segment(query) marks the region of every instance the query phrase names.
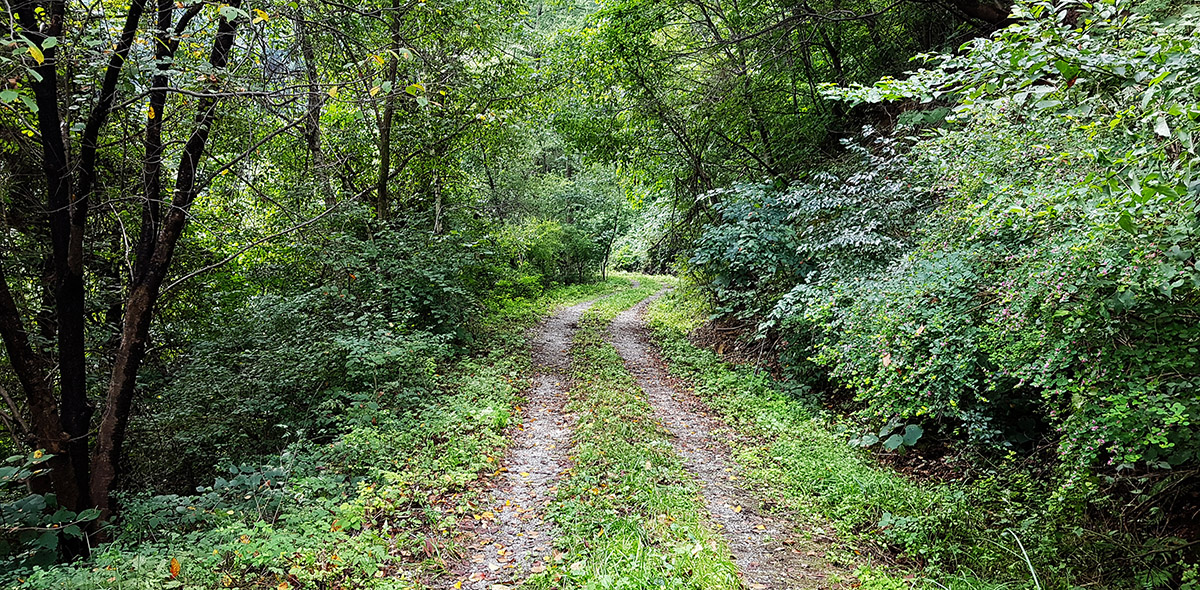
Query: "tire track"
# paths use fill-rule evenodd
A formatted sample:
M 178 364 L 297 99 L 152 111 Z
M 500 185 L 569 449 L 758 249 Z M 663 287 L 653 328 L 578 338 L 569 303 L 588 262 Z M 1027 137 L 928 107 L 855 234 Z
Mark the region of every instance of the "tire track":
M 610 340 L 654 408 L 656 417 L 671 434 L 675 451 L 684 458 L 687 468 L 701 482 L 701 494 L 712 518 L 726 540 L 745 585 L 754 589 L 829 588 L 826 578 L 832 566 L 813 551 L 805 551 L 807 543 L 794 538 L 794 524 L 784 517 L 759 511 L 761 499 L 737 485 L 729 448 L 713 433 L 726 427 L 720 420 L 711 415 L 702 402 L 692 394 L 676 387 L 665 370 L 650 339 L 642 317 L 647 307 L 668 290 L 664 289 L 615 317 L 609 329 Z
M 490 509 L 476 532 L 476 542 L 467 547 L 471 557 L 453 572 L 457 580 L 462 582 L 462 588 L 477 590 L 505 587 L 543 569 L 551 555 L 554 525 L 545 518 L 544 510 L 556 491 L 555 483 L 569 465 L 567 456 L 574 417 L 564 412 L 569 371 L 568 350 L 581 315 L 597 298 L 564 309 L 546 319 L 536 330 L 532 340 L 533 379 L 504 463 L 501 481 L 492 492 Z

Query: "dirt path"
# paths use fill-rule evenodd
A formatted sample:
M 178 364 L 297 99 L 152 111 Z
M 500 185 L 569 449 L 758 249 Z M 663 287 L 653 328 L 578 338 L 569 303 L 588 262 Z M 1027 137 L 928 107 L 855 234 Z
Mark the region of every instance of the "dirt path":
M 664 293 L 665 289 L 616 317 L 610 328 L 610 339 L 653 406 L 657 417 L 672 434 L 674 450 L 685 459 L 688 470 L 701 482 L 701 493 L 712 517 L 727 541 L 744 582 L 751 589 L 825 588 L 829 586 L 825 578 L 832 567 L 806 542 L 796 537 L 794 524 L 784 517 L 759 511 L 761 500 L 737 484 L 729 449 L 715 433 L 726 426 L 711 414 L 698 398 L 676 386 L 665 370 L 651 342 L 642 317 L 646 308 Z
M 470 560 L 455 572 L 456 581 L 463 581 L 462 588 L 489 589 L 499 585 L 513 585 L 528 575 L 543 570 L 551 553 L 553 525 L 544 518 L 544 509 L 556 492 L 555 483 L 567 466 L 573 417 L 564 412 L 569 366 L 568 350 L 580 316 L 596 300 L 592 300 L 562 310 L 539 326 L 533 338 L 532 349 L 535 376 L 521 415 L 522 422 L 514 431 L 511 446 L 503 463 L 505 471 L 502 480 L 492 492 L 492 507 L 477 531 L 477 542 L 467 548 L 471 553 Z

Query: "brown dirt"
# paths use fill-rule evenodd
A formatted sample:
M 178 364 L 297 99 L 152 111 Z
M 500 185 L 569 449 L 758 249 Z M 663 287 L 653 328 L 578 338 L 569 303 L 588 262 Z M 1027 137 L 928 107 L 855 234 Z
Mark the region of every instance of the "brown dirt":
M 727 362 L 735 364 L 748 364 L 762 366 L 773 373 L 779 372 L 774 346 L 765 346 L 766 342 L 752 341 L 749 337 L 754 329 L 754 325 L 733 319 L 726 318 L 707 322 L 697 327 L 689 336 L 689 340 L 698 347 L 709 349 L 719 355 Z
M 653 407 L 657 417 L 671 434 L 673 447 L 685 461 L 687 468 L 701 482 L 701 494 L 715 525 L 725 537 L 744 583 L 751 589 L 829 588 L 834 584 L 826 580 L 834 571 L 844 579 L 847 574 L 822 557 L 829 547 L 807 539 L 807 534 L 797 530 L 797 522 L 787 516 L 763 511 L 761 507 L 772 504 L 736 483 L 739 479 L 726 441 L 728 428 L 694 395 L 677 386 L 668 375 L 651 342 L 642 317 L 647 306 L 663 294 L 664 290 L 617 316 L 610 327 L 610 339 Z
M 475 590 L 488 589 L 499 584 L 511 584 L 544 567 L 551 556 L 554 527 L 545 517 L 544 510 L 556 492 L 555 482 L 569 465 L 567 455 L 574 416 L 564 413 L 569 365 L 568 349 L 580 316 L 595 300 L 564 309 L 547 319 L 534 333 L 532 347 L 535 375 L 524 407 L 520 409 L 521 423 L 513 430 L 511 446 L 501 468 L 502 474 L 492 494 L 491 507 L 474 531 L 475 540 L 466 547 L 471 557 L 453 570 L 454 578 L 449 583 L 463 582 L 462 588 Z

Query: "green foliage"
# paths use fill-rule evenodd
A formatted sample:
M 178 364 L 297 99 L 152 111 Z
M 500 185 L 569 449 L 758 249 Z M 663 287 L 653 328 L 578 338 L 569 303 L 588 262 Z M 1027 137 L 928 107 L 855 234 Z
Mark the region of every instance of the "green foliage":
M 59 554 L 60 545 L 66 542 L 80 542 L 84 537 L 84 529 L 99 516 L 99 510 L 89 509 L 77 513 L 58 506 L 54 494 L 29 493 L 28 483 L 36 477 L 46 478 L 45 464 L 51 457 L 39 450 L 25 455 L 12 455 L 0 463 L 0 566 L 9 569 L 54 563 Z
M 436 544 L 438 551 L 453 550 L 462 521 L 475 517 L 480 479 L 493 474 L 496 459 L 505 444 L 505 431 L 530 371 L 525 331 L 555 305 L 597 296 L 624 283 L 615 281 L 557 289 L 536 300 L 516 300 L 497 305 L 479 328 L 480 339 L 475 353 L 439 364 L 440 379 L 419 407 L 402 407 L 384 398 L 377 410 L 362 411 L 345 432 L 325 444 L 299 440 L 266 462 L 232 466 L 193 493 L 173 495 L 124 494 L 121 525 L 111 530 L 114 540 L 97 548 L 89 561 L 68 565 L 11 569 L 5 581 L 21 588 L 156 588 L 281 587 L 412 588 L 412 576 L 444 572 L 445 562 L 427 552 L 427 542 Z M 178 576 L 171 573 L 172 559 L 180 563 Z
M 850 157 L 787 187 L 779 183 L 740 185 L 714 191 L 706 197 L 716 202 L 717 220 L 706 227 L 697 239 L 688 267 L 711 294 L 718 314 L 759 319 L 764 328 L 773 328 L 782 315 L 790 314 L 787 306 L 817 285 L 881 270 L 910 246 L 909 228 L 931 208 L 931 197 L 904 177 L 909 163 L 894 139 L 876 138 L 869 128 L 863 135 L 876 141 L 869 148 L 848 142 Z
M 693 346 L 686 335 L 704 320 L 707 310 L 698 293 L 684 291 L 669 295 L 649 310 L 648 320 L 672 372 L 688 380 L 700 396 L 745 438 L 731 436 L 736 456 L 751 481 L 784 508 L 793 509 L 812 521 L 806 527 L 817 532 L 833 528 L 846 553 L 902 552 L 928 577 L 922 587 L 981 588 L 1030 585 L 1030 563 L 1045 588 L 1065 588 L 1097 580 L 1112 588 L 1167 588 L 1193 567 L 1189 561 L 1165 556 L 1187 542 L 1178 538 L 1142 538 L 1136 531 L 1107 529 L 1065 506 L 1054 481 L 1043 480 L 1044 466 L 1013 451 L 976 471 L 973 478 L 954 481 L 915 481 L 879 464 L 870 456 L 846 445 L 854 432 L 796 393 L 805 389 L 793 382 L 778 382 L 751 367 L 726 365 L 715 353 Z M 1092 497 L 1095 512 L 1109 515 L 1122 509 L 1123 499 Z M 876 572 L 860 581 L 876 578 L 885 587 L 896 582 Z M 1166 549 L 1156 557 L 1131 555 L 1131 545 L 1138 553 Z M 1164 582 L 1143 586 L 1150 573 Z M 1146 489 L 1144 499 L 1159 492 Z
M 829 378 L 852 392 L 869 433 L 859 443 L 903 444 L 890 431 L 912 425 L 985 447 L 1029 447 L 1048 439 L 1056 443 L 1066 473 L 1062 488 L 1098 489 L 1091 475 L 1194 466 L 1200 450 L 1194 425 L 1200 413 L 1195 353 L 1200 336 L 1190 318 L 1200 280 L 1195 264 L 1197 220 L 1186 100 L 1193 85 L 1190 11 L 1164 24 L 1122 12 L 1123 4 L 1017 4 L 1018 24 L 968 46 L 962 56 L 938 58 L 941 65 L 903 80 L 829 91 L 833 95 L 867 102 L 908 97 L 957 102 L 955 120 L 918 138 L 908 155 L 888 155 L 890 144 L 850 165 L 844 181 L 804 192 L 790 201 L 789 215 L 764 215 L 752 222 L 735 204 L 723 205 L 733 212 L 708 229 L 693 259 L 718 291 L 718 303 L 760 319 L 760 330 L 779 329 L 790 349 L 784 356 L 802 376 Z M 813 272 L 794 263 L 785 270 L 804 273 L 802 279 L 780 274 L 775 261 L 792 252 Z M 756 255 L 735 260 L 735 246 Z M 1175 131 L 1163 136 L 1160 119 Z
M 509 226 L 500 238 L 501 248 L 509 252 L 512 268 L 519 273 L 524 272 L 547 283 L 580 282 L 591 278 L 604 253 L 590 236 L 574 225 L 565 225 L 555 221 L 543 220 Z

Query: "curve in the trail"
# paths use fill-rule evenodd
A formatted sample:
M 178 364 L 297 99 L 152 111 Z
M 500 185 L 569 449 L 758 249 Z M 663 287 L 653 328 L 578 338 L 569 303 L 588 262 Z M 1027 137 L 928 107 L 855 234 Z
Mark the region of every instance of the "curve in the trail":
M 491 522 L 469 549 L 473 552 L 464 568 L 456 573 L 463 588 L 484 589 L 518 580 L 545 567 L 551 551 L 554 527 L 544 516 L 544 510 L 556 490 L 555 483 L 568 465 L 567 451 L 570 444 L 572 417 L 564 411 L 569 368 L 568 350 L 581 314 L 596 301 L 592 300 L 563 309 L 543 322 L 533 336 L 532 355 L 535 375 L 521 414 L 522 421 L 513 434 L 511 447 L 504 461 L 504 477 L 492 494 Z
M 675 386 L 659 359 L 642 318 L 646 308 L 665 293 L 665 289 L 615 317 L 610 327 L 610 339 L 654 409 L 656 416 L 672 435 L 672 443 L 676 452 L 684 458 L 688 469 L 701 482 L 701 493 L 714 522 L 718 525 L 729 546 L 744 582 L 750 589 L 767 589 L 818 588 L 826 585 L 828 563 L 795 548 L 794 524 L 781 516 L 759 511 L 760 499 L 736 484 L 729 449 L 714 433 L 725 425 L 709 414 L 702 402 L 693 395 Z

